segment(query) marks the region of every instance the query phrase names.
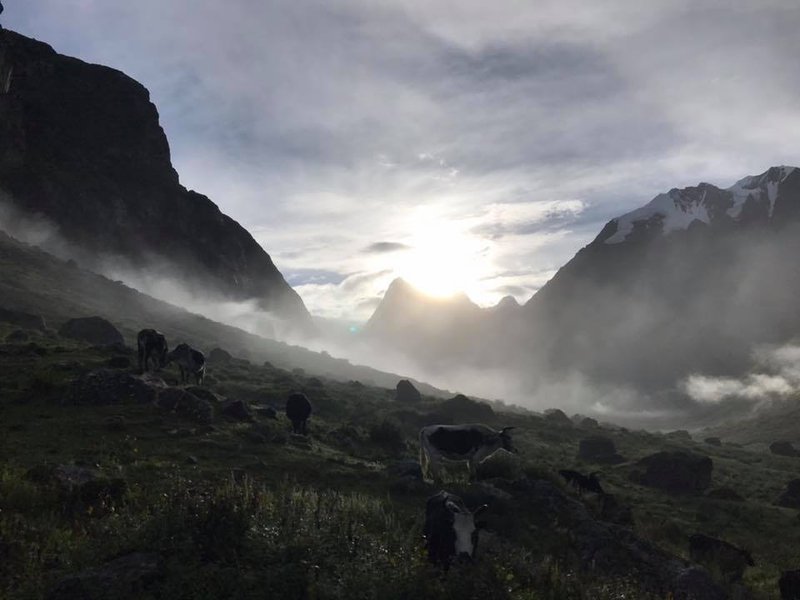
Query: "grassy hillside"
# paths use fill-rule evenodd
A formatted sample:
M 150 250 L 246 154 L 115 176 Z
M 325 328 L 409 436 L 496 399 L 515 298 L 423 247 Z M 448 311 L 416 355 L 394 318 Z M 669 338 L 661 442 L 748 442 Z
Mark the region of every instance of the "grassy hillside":
M 152 327 L 164 332 L 170 342 L 184 341 L 205 351 L 220 346 L 236 356 L 259 362 L 268 361 L 277 366 L 305 369 L 310 373 L 335 377 L 344 381 L 353 380 L 369 381 L 386 387 L 394 386 L 400 377 L 363 366 L 352 365 L 346 360 L 257 336 L 189 312 L 141 293 L 123 284 L 79 268 L 72 262 L 62 261 L 36 247 L 23 244 L 0 231 L 0 306 L 42 315 L 51 327 L 57 328 L 63 321 L 76 317 L 97 315 L 108 319 L 120 329 L 130 343 L 134 344 L 136 333 L 144 327 Z M 419 389 L 428 393 L 443 395 L 442 391 L 417 381 Z
M 627 461 L 613 466 L 586 465 L 576 458 L 579 440 L 598 431 L 531 415 L 485 413 L 490 425 L 513 425 L 522 463 L 520 474 L 498 476 L 470 486 L 458 481 L 448 488 L 462 494 L 470 503 L 489 502 L 488 534 L 483 537 L 476 562 L 441 574 L 425 562 L 421 534 L 425 498 L 439 489 L 397 474 L 392 467 L 417 457 L 416 435 L 422 423 L 469 420 L 470 406 L 445 411 L 441 400 L 428 396 L 411 407 L 393 402 L 393 390 L 356 383 L 344 383 L 239 360 L 208 368 L 209 389 L 221 396 L 245 400 L 252 408 L 271 404 L 280 407 L 290 389 L 305 389 L 315 407 L 308 439 L 290 435 L 284 415 L 241 421 L 222 416 L 220 400 L 214 400 L 215 418 L 209 426 L 146 403 L 88 404 L 74 392 L 73 382 L 87 372 L 134 360 L 132 351 L 94 348 L 53 335 L 28 332 L 29 339 L 0 345 L 0 598 L 65 598 L 75 586 L 112 585 L 100 575 L 111 560 L 133 556 L 157 557 L 158 567 L 150 577 L 131 583 L 117 573 L 112 579 L 135 597 L 150 598 L 467 598 L 583 598 L 668 597 L 648 587 L 635 559 L 597 554 L 587 563 L 584 536 L 605 532 L 598 498 L 590 494 L 579 500 L 557 480 L 557 469 L 599 470 L 604 487 L 634 512 L 634 527 L 611 529 L 616 537 L 632 536 L 686 559 L 688 535 L 701 531 L 750 549 L 757 564 L 744 577 L 758 598 L 776 598 L 779 571 L 800 565 L 800 521 L 795 511 L 771 505 L 788 480 L 797 477 L 800 461 L 724 444 L 720 448 L 680 438 L 609 428 L 601 429 Z M 744 497 L 744 502 L 673 496 L 631 483 L 629 476 L 634 460 L 663 449 L 687 449 L 710 456 L 714 462 L 712 488 L 731 487 Z M 55 468 L 92 471 L 96 486 L 66 489 L 52 473 Z M 178 373 L 165 371 L 164 380 L 174 387 Z M 0 323 L 0 340 L 16 329 Z M 109 371 L 123 374 L 132 370 L 123 366 Z

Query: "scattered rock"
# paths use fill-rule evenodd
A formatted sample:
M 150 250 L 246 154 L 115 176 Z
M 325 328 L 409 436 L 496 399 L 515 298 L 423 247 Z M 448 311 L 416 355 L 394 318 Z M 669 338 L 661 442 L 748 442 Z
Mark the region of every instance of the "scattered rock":
M 800 452 L 788 441 L 777 441 L 772 443 L 769 448 L 772 454 L 782 456 L 792 457 L 796 457 L 800 456 Z
M 186 459 L 185 460 L 185 464 L 190 465 L 197 465 L 199 461 L 198 460 L 195 456 L 191 455 L 187 455 Z
M 718 447 L 722 445 L 722 442 L 720 438 L 716 437 L 709 437 L 704 440 L 706 444 Z
M 399 402 L 408 403 L 416 403 L 421 401 L 421 394 L 409 380 L 403 379 L 398 382 L 396 388 L 395 400 Z
M 140 403 L 149 403 L 154 401 L 159 391 L 167 386 L 160 378 L 149 376 L 138 376 L 127 373 L 105 369 L 99 369 L 85 374 L 72 382 L 69 394 L 69 402 L 78 405 L 105 405 L 129 402 Z
M 313 377 L 312 378 L 308 379 L 306 383 L 307 386 L 311 387 L 320 388 L 324 387 L 324 384 L 319 378 Z
M 26 331 L 22 330 L 15 330 L 10 333 L 5 337 L 5 341 L 11 343 L 20 343 L 28 341 L 30 337 Z
M 746 568 L 755 564 L 749 552 L 739 548 L 723 540 L 702 534 L 695 534 L 690 537 L 689 544 L 689 555 L 691 560 L 708 568 L 713 574 L 717 574 L 720 579 L 728 584 L 741 581 Z
M 500 478 L 510 480 L 514 480 L 520 478 L 523 473 L 523 468 L 521 459 L 517 455 L 501 448 L 494 452 L 476 466 L 477 476 L 478 480 Z
M 130 358 L 126 356 L 113 356 L 108 360 L 107 365 L 112 368 L 125 369 L 130 368 L 131 364 Z
M 788 482 L 786 489 L 778 498 L 775 502 L 776 505 L 788 508 L 800 509 L 800 479 L 795 479 Z
M 564 426 L 572 426 L 573 424 L 567 415 L 560 409 L 552 408 L 545 411 L 544 416 L 545 420 L 550 423 L 557 425 Z
M 0 308 L 0 321 L 12 324 L 25 329 L 36 330 L 44 332 L 47 329 L 45 321 L 42 316 L 6 308 Z
M 689 567 L 680 571 L 675 580 L 674 595 L 674 600 L 726 600 L 729 596 L 717 585 L 713 581 L 706 570 L 696 567 Z
M 346 424 L 328 432 L 325 436 L 325 442 L 339 449 L 351 453 L 355 451 L 366 442 L 357 428 L 352 425 Z
M 706 489 L 710 486 L 713 463 L 709 457 L 684 451 L 664 451 L 646 457 L 637 462 L 637 466 L 640 470 L 631 474 L 631 480 L 642 485 L 657 488 L 670 493 L 679 494 L 699 493 Z
M 49 465 L 45 464 L 30 468 L 26 474 L 27 479 L 41 485 L 55 489 L 59 497 L 59 504 L 63 512 L 68 515 L 90 515 L 94 517 L 104 516 L 110 508 L 121 502 L 127 491 L 127 485 L 124 479 L 102 477 L 94 469 L 77 465 Z
M 216 347 L 209 352 L 207 359 L 210 364 L 226 364 L 230 363 L 233 358 L 231 354 L 222 348 Z
M 186 386 L 185 390 L 197 397 L 208 402 L 213 405 L 221 403 L 224 399 L 207 388 L 199 386 Z
M 229 399 L 222 402 L 221 407 L 221 413 L 227 417 L 239 421 L 251 421 L 253 418 L 250 410 L 243 400 L 236 399 Z
M 120 331 L 107 320 L 96 316 L 90 317 L 71 319 L 66 322 L 59 328 L 58 332 L 60 336 L 83 341 L 96 346 L 124 346 L 124 339 Z
M 444 423 L 482 422 L 494 420 L 495 415 L 494 411 L 490 405 L 484 402 L 473 400 L 462 394 L 459 394 L 454 397 L 440 402 L 431 416 L 435 422 Z
M 600 426 L 597 420 L 593 418 L 587 417 L 583 417 L 579 422 L 579 426 L 586 429 L 598 429 Z
M 136 552 L 120 557 L 97 568 L 87 569 L 61 580 L 47 596 L 48 600 L 97 600 L 109 598 L 128 599 L 149 596 L 148 591 L 159 577 L 161 569 L 161 562 L 157 554 Z
M 781 595 L 781 600 L 800 600 L 800 569 L 782 572 L 779 582 L 779 587 Z
M 278 412 L 274 407 L 270 406 L 257 406 L 253 408 L 255 413 L 258 417 L 276 420 L 278 419 Z
M 214 411 L 212 405 L 205 400 L 201 399 L 184 389 L 176 388 L 167 388 L 159 392 L 155 404 L 161 408 L 203 424 L 209 424 L 213 419 Z
M 624 462 L 624 458 L 617 453 L 614 442 L 609 438 L 602 436 L 592 436 L 580 440 L 579 445 L 578 458 L 585 461 L 597 463 L 612 464 L 616 464 Z
M 684 430 L 674 430 L 665 434 L 665 437 L 676 440 L 687 441 L 692 441 L 691 435 L 688 431 Z
M 746 500 L 734 490 L 730 488 L 715 488 L 707 493 L 707 497 L 711 499 L 736 502 L 743 502 Z

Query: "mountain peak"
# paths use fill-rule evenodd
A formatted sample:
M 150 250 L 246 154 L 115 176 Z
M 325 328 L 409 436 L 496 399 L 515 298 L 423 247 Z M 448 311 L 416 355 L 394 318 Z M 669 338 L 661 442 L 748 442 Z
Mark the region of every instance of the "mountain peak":
M 797 179 L 800 172 L 796 167 L 782 165 L 773 167 L 759 175 L 745 177 L 726 189 L 722 189 L 710 183 L 702 182 L 695 186 L 681 189 L 675 188 L 658 195 L 647 204 L 610 221 L 595 241 L 607 244 L 614 244 L 659 234 L 664 235 L 677 231 L 685 230 L 697 223 L 712 225 L 721 222 L 741 223 L 756 220 L 768 221 L 773 218 L 781 188 L 791 180 Z

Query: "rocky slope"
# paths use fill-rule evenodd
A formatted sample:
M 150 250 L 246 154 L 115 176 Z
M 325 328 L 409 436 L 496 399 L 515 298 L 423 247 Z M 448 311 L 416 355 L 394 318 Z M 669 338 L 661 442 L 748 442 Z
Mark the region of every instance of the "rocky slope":
M 207 197 L 183 187 L 170 161 L 170 148 L 146 88 L 119 71 L 59 55 L 50 46 L 4 29 L 0 38 L 0 71 L 11 73 L 7 90 L 0 85 L 0 177 L 0 198 L 17 209 L 13 212 L 24 219 L 5 223 L 11 234 L 28 219 L 44 217 L 47 224 L 56 228 L 58 242 L 83 264 L 97 270 L 108 264 L 131 269 L 147 269 L 149 274 L 183 278 L 187 286 L 206 297 L 242 300 L 254 298 L 265 311 L 305 329 L 312 324 L 301 299 L 288 285 L 268 255 L 244 228 L 225 214 Z

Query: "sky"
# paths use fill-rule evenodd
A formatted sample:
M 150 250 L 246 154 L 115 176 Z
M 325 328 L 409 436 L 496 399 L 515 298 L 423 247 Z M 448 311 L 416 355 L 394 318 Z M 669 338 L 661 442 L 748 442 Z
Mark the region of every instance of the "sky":
M 525 0 L 338 0 L 139 0 L 6 0 L 1 25 L 49 43 L 59 52 L 120 69 L 146 85 L 157 108 L 183 185 L 207 195 L 253 234 L 315 315 L 356 321 L 368 318 L 390 281 L 400 275 L 430 294 L 444 295 L 461 290 L 486 307 L 511 294 L 523 303 L 600 230 L 606 221 L 644 204 L 662 191 L 707 181 L 722 187 L 778 164 L 798 165 L 800 73 L 795 60 L 800 53 L 800 4 L 795 0 Z

